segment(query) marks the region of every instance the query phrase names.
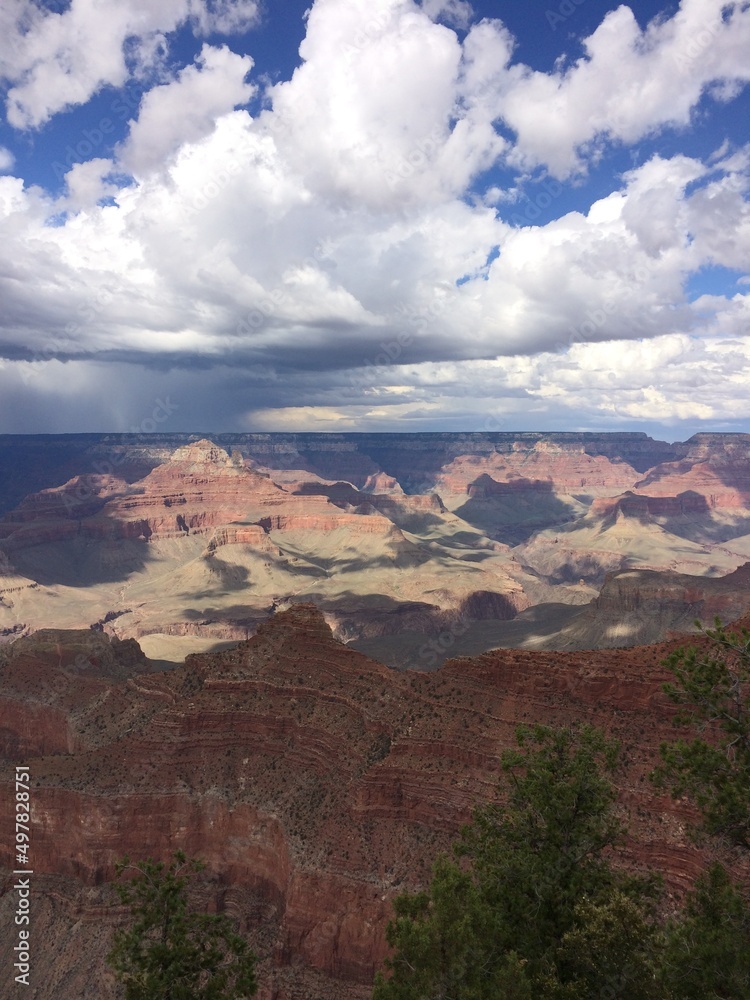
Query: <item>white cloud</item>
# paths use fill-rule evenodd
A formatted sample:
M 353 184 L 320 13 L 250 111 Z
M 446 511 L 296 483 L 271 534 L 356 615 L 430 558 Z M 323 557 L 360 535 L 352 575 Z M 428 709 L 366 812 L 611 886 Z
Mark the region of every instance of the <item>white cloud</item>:
M 75 164 L 65 176 L 67 191 L 66 205 L 73 211 L 93 208 L 98 201 L 116 193 L 120 189 L 114 184 L 107 181 L 107 176 L 112 172 L 114 165 L 111 160 L 103 158 L 96 158 L 83 163 Z
M 609 414 L 615 419 L 648 421 L 666 426 L 676 426 L 685 421 L 712 421 L 716 424 L 736 426 L 750 418 L 750 402 L 743 387 L 750 376 L 750 336 L 737 341 L 721 340 L 712 342 L 682 335 L 666 335 L 652 340 L 631 342 L 615 341 L 600 345 L 586 344 L 575 345 L 565 356 L 552 358 L 543 354 L 537 359 L 539 382 L 532 391 L 594 421 L 597 413 Z
M 87 208 L 57 227 L 44 225 L 54 207 L 32 191 L 21 197 L 18 184 L 6 179 L 15 235 L 11 264 L 16 277 L 5 289 L 16 323 L 6 327 L 2 340 L 40 351 L 67 326 L 78 352 L 117 350 L 122 356 L 216 361 L 231 350 L 238 364 L 308 365 L 316 370 L 366 362 L 396 342 L 400 360 L 485 357 L 564 349 L 569 343 L 650 337 L 706 327 L 717 335 L 737 333 L 747 318 L 748 297 L 701 299 L 691 308 L 682 291 L 686 275 L 709 263 L 746 260 L 748 206 L 741 195 L 746 179 L 684 157 L 654 159 L 626 176 L 623 189 L 594 204 L 588 214 L 570 213 L 546 225 L 513 229 L 497 220 L 491 209 L 448 198 L 441 205 L 417 203 L 399 216 L 350 205 L 343 194 L 324 202 L 313 195 L 298 164 L 290 163 L 287 148 L 244 111 L 219 117 L 214 131 L 195 142 L 183 144 L 166 171 L 116 193 L 116 204 L 97 209 L 94 202 L 107 192 L 109 160 L 80 165 L 67 175 L 71 201 Z M 495 245 L 501 252 L 488 268 L 484 262 Z M 713 202 L 721 207 L 720 218 L 712 219 Z
M 568 212 L 542 226 L 513 215 L 513 194 L 497 186 L 485 197 L 471 197 L 470 181 L 493 163 L 546 164 L 561 174 L 581 166 L 581 145 L 609 127 L 627 141 L 689 110 L 718 70 L 715 55 L 694 59 L 679 103 L 671 104 L 675 54 L 685 53 L 702 11 L 731 80 L 742 76 L 734 42 L 746 31 L 746 12 L 734 4 L 731 21 L 710 27 L 713 2 L 684 0 L 678 15 L 641 33 L 624 6 L 608 15 L 587 44 L 588 57 L 572 67 L 538 75 L 512 63 L 513 39 L 497 20 L 472 26 L 463 43 L 444 22 L 444 5 L 398 0 L 316 0 L 309 14 L 301 64 L 291 79 L 269 88 L 270 107 L 253 119 L 241 106 L 252 94 L 250 58 L 206 43 L 196 64 L 148 91 L 114 162 L 100 157 L 75 165 L 66 174 L 67 193 L 57 201 L 11 177 L 0 177 L 0 293 L 3 303 L 0 349 L 7 391 L 35 371 L 29 384 L 49 392 L 62 368 L 50 358 L 76 358 L 62 371 L 78 373 L 81 393 L 106 383 L 122 412 L 133 413 L 126 393 L 139 363 L 182 391 L 187 412 L 202 380 L 219 393 L 229 365 L 247 382 L 221 401 L 226 420 L 247 427 L 281 406 L 286 423 L 357 421 L 374 428 L 394 415 L 424 427 L 498 410 L 500 419 L 594 418 L 645 420 L 648 412 L 668 418 L 669 402 L 686 421 L 709 412 L 728 422 L 747 410 L 734 369 L 696 335 L 744 345 L 750 313 L 750 295 L 703 296 L 690 303 L 684 290 L 689 276 L 715 264 L 746 271 L 750 252 L 747 150 L 718 149 L 708 164 L 689 156 L 654 157 L 626 174 L 586 211 Z M 16 0 L 15 14 L 37 19 L 27 41 L 39 53 L 48 34 L 49 55 L 38 62 L 38 78 L 59 83 L 61 40 L 78 22 L 51 21 Z M 15 109 L 30 124 L 70 102 L 66 90 L 36 91 L 36 68 L 16 88 Z M 138 6 L 130 0 L 103 42 L 113 67 L 122 55 L 122 30 Z M 230 16 L 255 17 L 250 8 L 216 3 L 203 13 L 228 29 Z M 140 39 L 154 41 L 170 19 L 148 7 Z M 492 128 L 501 111 L 519 133 L 515 149 Z M 83 62 L 81 96 L 102 76 Z M 123 167 L 135 174 L 134 184 L 117 188 L 113 171 Z M 195 7 L 174 1 L 171 18 L 195 16 Z M 562 185 L 548 179 L 547 206 L 563 193 Z M 625 85 L 606 76 L 619 57 Z M 628 80 L 650 80 L 631 101 Z M 105 361 L 128 378 L 101 377 Z M 715 380 L 728 380 L 733 393 L 724 401 Z M 62 18 L 85 9 L 76 0 Z
M 493 31 L 492 37 L 477 45 L 476 38 L 486 33 L 482 26 L 472 30 L 463 48 L 453 30 L 433 21 L 410 0 L 382 0 L 375 13 L 367 0 L 318 0 L 310 11 L 306 37 L 300 49 L 303 62 L 291 79 L 270 89 L 273 111 L 263 119 L 280 149 L 317 197 L 388 210 L 417 202 L 439 202 L 463 192 L 473 177 L 496 162 L 507 145 L 490 125 L 497 113 L 484 98 L 487 63 L 501 54 L 506 58 L 509 41 L 503 30 Z
M 257 21 L 259 5 L 251 0 L 159 0 L 74 0 L 63 13 L 50 12 L 30 0 L 7 0 L 0 15 L 0 75 L 11 84 L 7 99 L 8 122 L 18 129 L 38 128 L 59 111 L 85 103 L 105 85 L 122 86 L 132 76 L 139 76 L 162 62 L 168 34 L 187 22 L 191 22 L 199 33 L 245 31 Z
M 422 8 L 433 21 L 441 20 L 452 27 L 466 29 L 473 19 L 474 13 L 470 3 L 465 0 L 422 0 L 421 4 Z
M 24 190 L 24 183 L 21 177 L 0 177 L 0 220 L 12 220 L 13 227 L 17 225 L 22 229 L 31 224 L 33 220 L 26 215 L 31 203 L 29 196 Z
M 224 46 L 218 48 L 204 44 L 194 65 L 185 67 L 174 81 L 152 88 L 142 99 L 136 121 L 131 121 L 129 137 L 118 152 L 118 160 L 127 169 L 139 176 L 154 168 L 164 166 L 181 146 L 198 141 L 213 131 L 217 119 L 226 112 L 249 101 L 256 88 L 244 80 L 254 64 L 250 57 L 237 55 Z
M 8 172 L 13 169 L 15 159 L 12 153 L 6 148 L 0 145 L 0 173 Z
M 191 16 L 203 34 L 218 33 L 228 35 L 244 33 L 257 25 L 260 17 L 260 4 L 254 0 L 206 0 L 205 4 L 197 0 L 193 0 L 191 7 Z
M 750 5 L 722 0 L 683 0 L 672 19 L 657 19 L 642 32 L 629 6 L 622 5 L 607 14 L 595 32 L 584 41 L 585 56 L 576 63 L 549 74 L 518 67 L 497 79 L 497 98 L 505 121 L 518 135 L 513 159 L 521 165 L 545 164 L 559 178 L 585 168 L 587 157 L 596 153 L 591 144 L 604 136 L 630 144 L 667 125 L 686 125 L 702 94 L 715 83 L 725 89 L 712 89 L 713 98 L 724 100 L 737 93 L 737 87 L 750 81 Z

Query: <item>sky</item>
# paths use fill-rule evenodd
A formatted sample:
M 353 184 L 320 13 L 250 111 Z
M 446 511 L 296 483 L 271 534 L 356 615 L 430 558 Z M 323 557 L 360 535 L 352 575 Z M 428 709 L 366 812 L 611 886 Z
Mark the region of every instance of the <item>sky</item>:
M 3 0 L 0 21 L 0 432 L 410 431 L 633 430 L 676 441 L 703 431 L 750 431 L 750 2 L 644 0 L 618 6 L 605 0 L 19 0 Z

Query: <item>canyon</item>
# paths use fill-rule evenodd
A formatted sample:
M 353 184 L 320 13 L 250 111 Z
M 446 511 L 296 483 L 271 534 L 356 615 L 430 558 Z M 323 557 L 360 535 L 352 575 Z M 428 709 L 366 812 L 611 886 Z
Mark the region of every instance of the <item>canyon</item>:
M 421 657 L 418 650 L 441 634 L 463 639 L 455 648 L 473 652 L 510 644 L 534 648 L 574 648 L 651 641 L 691 626 L 693 610 L 711 610 L 698 601 L 675 602 L 677 576 L 718 581 L 750 560 L 750 435 L 700 434 L 683 443 L 667 444 L 640 434 L 512 433 L 474 434 L 216 434 L 211 440 L 195 435 L 0 437 L 0 642 L 43 628 L 102 628 L 113 636 L 138 639 L 148 655 L 164 664 L 181 664 L 186 654 L 249 638 L 274 610 L 310 600 L 322 610 L 336 637 L 394 666 L 434 667 L 452 648 Z M 663 608 L 649 617 L 660 629 L 645 630 L 635 611 L 645 601 L 600 602 L 600 592 L 619 573 L 621 589 L 646 581 L 650 610 L 660 604 L 658 574 L 664 574 Z M 575 610 L 588 611 L 584 628 Z
M 635 434 L 496 434 L 412 435 L 106 435 L 0 438 L 0 744 L 6 785 L 15 763 L 30 767 L 34 918 L 36 997 L 75 1000 L 95 981 L 101 1000 L 117 995 L 105 959 L 113 931 L 125 916 L 109 884 L 120 856 L 168 858 L 177 847 L 206 859 L 207 868 L 194 891 L 195 905 L 231 914 L 259 954 L 260 1000 L 364 1000 L 386 951 L 385 928 L 396 893 L 426 883 L 434 857 L 449 846 L 477 804 L 503 797 L 500 761 L 519 724 L 591 722 L 622 742 L 617 805 L 631 832 L 616 861 L 632 870 L 664 872 L 667 909 L 680 898 L 712 852 L 689 837 L 694 810 L 655 791 L 648 779 L 662 740 L 676 737 L 664 658 L 716 615 L 750 626 L 750 435 L 702 435 L 672 445 Z M 7 810 L 0 820 L 1 914 L 12 921 L 12 831 Z
M 99 632 L 44 630 L 0 649 L 0 729 L 5 793 L 15 763 L 30 768 L 36 998 L 74 1000 L 94 981 L 101 1000 L 117 995 L 104 961 L 113 931 L 124 915 L 109 884 L 120 856 L 167 858 L 178 847 L 208 862 L 193 902 L 232 915 L 260 955 L 261 1000 L 364 1000 L 386 951 L 385 928 L 394 894 L 424 884 L 437 853 L 447 849 L 476 804 L 503 798 L 500 759 L 518 724 L 594 723 L 622 743 L 622 762 L 615 775 L 620 813 L 630 832 L 615 861 L 637 872 L 664 872 L 667 907 L 675 904 L 716 848 L 696 846 L 688 832 L 696 813 L 653 789 L 648 779 L 661 740 L 681 735 L 672 723 L 674 707 L 661 688 L 670 675 L 661 662 L 678 641 L 626 649 L 568 652 L 505 650 L 451 659 L 436 671 L 394 671 L 337 641 L 316 605 L 301 603 L 262 622 L 253 637 L 219 653 L 195 654 L 173 671 L 155 671 L 134 640 L 119 640 Z M 11 921 L 13 869 L 11 814 L 6 809 L 0 819 L 3 920 Z M 2 943 L 2 961 L 10 963 L 10 938 Z M 725 860 L 743 872 L 740 858 Z M 0 997 L 12 996 L 5 981 Z

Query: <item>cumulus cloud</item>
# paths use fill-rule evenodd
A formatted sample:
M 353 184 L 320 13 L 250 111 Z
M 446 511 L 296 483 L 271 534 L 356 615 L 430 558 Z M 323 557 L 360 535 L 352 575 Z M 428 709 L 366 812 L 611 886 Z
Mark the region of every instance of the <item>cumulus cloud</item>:
M 733 420 L 746 413 L 735 371 L 746 373 L 749 296 L 741 283 L 732 298 L 706 294 L 690 301 L 688 278 L 716 265 L 745 273 L 750 256 L 749 151 L 722 144 L 711 158 L 657 154 L 612 182 L 611 190 L 587 206 L 537 225 L 514 210 L 528 170 L 541 166 L 563 179 L 600 155 L 602 136 L 629 143 L 670 123 L 684 122 L 712 83 L 731 84 L 711 99 L 725 99 L 748 75 L 741 53 L 749 26 L 747 5 L 684 0 L 676 14 L 640 30 L 627 6 L 607 14 L 576 63 L 539 74 L 513 61 L 514 39 L 497 19 L 471 24 L 471 9 L 462 2 L 316 0 L 309 12 L 300 65 L 290 78 L 267 88 L 263 111 L 244 108 L 255 94 L 251 58 L 206 42 L 195 62 L 146 92 L 114 156 L 73 164 L 59 200 L 11 176 L 0 176 L 0 292 L 4 306 L 0 337 L 0 395 L 8 421 L 19 394 L 49 398 L 74 422 L 73 383 L 82 395 L 105 386 L 93 426 L 122 426 L 161 391 L 181 397 L 183 428 L 195 427 L 214 411 L 227 427 L 276 428 L 383 426 L 396 418 L 422 429 L 466 425 L 489 413 L 496 421 L 609 420 L 669 419 L 669 404 L 678 420 Z M 90 41 L 86 4 L 76 0 L 56 20 L 23 0 L 12 0 L 9 17 L 25 41 L 16 52 L 8 116 L 26 128 L 131 72 L 122 47 L 138 16 L 141 62 L 148 64 L 169 28 L 192 17 L 197 32 L 242 30 L 258 17 L 255 3 L 119 3 L 101 43 L 107 56 L 70 67 L 69 54 Z M 493 166 L 506 172 L 507 187 L 478 181 Z M 565 187 L 547 174 L 546 203 L 553 206 Z M 726 400 L 715 398 L 717 378 L 734 387 Z M 729 345 L 739 369 L 725 364 L 718 344 Z M 705 31 L 712 51 L 700 55 Z
M 99 201 L 115 194 L 119 191 L 119 186 L 107 180 L 114 168 L 113 160 L 103 158 L 96 158 L 82 163 L 74 164 L 65 176 L 67 195 L 65 202 L 68 208 L 75 212 L 84 209 L 93 209 Z
M 503 118 L 517 134 L 513 160 L 524 166 L 546 165 L 555 176 L 565 177 L 584 168 L 588 157 L 596 154 L 596 143 L 609 138 L 630 144 L 667 125 L 686 125 L 702 95 L 708 90 L 715 100 L 729 100 L 750 78 L 747 52 L 750 45 L 750 8 L 747 3 L 718 0 L 683 0 L 672 19 L 657 18 L 641 31 L 631 9 L 623 4 L 605 16 L 597 30 L 584 41 L 585 55 L 571 66 L 565 66 L 549 74 L 515 66 L 510 74 L 499 74 L 495 87 Z
M 237 55 L 224 46 L 218 48 L 204 44 L 194 64 L 183 69 L 173 81 L 153 88 L 142 98 L 136 121 L 131 121 L 129 135 L 118 154 L 118 161 L 137 176 L 162 165 L 183 145 L 199 140 L 212 131 L 218 118 L 235 107 L 248 102 L 256 88 L 245 80 L 254 63 L 250 57 Z
M 258 4 L 250 0 L 207 0 L 158 0 L 71 0 L 70 6 L 62 13 L 50 11 L 30 0 L 7 0 L 0 15 L 0 76 L 10 84 L 7 97 L 7 119 L 16 128 L 38 128 L 59 111 L 85 103 L 105 85 L 121 86 L 132 76 L 140 76 L 163 61 L 169 33 L 186 23 L 192 23 L 199 33 L 231 33 L 249 28 L 258 18 Z
M 308 15 L 307 35 L 299 51 L 303 61 L 290 81 L 277 84 L 269 93 L 274 108 L 263 121 L 274 134 L 274 141 L 295 171 L 304 174 L 306 184 L 319 198 L 368 204 L 376 211 L 412 198 L 439 201 L 446 195 L 446 178 L 435 162 L 446 154 L 462 49 L 454 32 L 432 21 L 414 5 L 397 0 L 385 0 L 375 9 L 365 0 L 325 0 L 314 5 Z
M 467 29 L 473 19 L 474 13 L 470 3 L 465 0 L 422 0 L 421 6 L 432 20 L 441 20 L 452 27 Z
M 260 6 L 257 0 L 208 0 L 204 3 L 193 0 L 190 9 L 190 14 L 201 33 L 208 35 L 214 33 L 230 35 L 243 33 L 256 26 L 260 18 Z

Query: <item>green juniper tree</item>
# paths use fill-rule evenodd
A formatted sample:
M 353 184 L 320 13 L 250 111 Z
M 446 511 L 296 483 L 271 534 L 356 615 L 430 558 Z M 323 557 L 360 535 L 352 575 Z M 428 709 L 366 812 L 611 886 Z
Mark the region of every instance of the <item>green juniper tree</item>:
M 750 908 L 740 889 L 733 884 L 723 865 L 714 863 L 700 876 L 693 891 L 688 896 L 683 913 L 667 926 L 667 944 L 661 979 L 677 1000 L 747 1000 L 750 996 Z
M 714 629 L 701 629 L 709 642 L 708 649 L 679 648 L 665 662 L 675 675 L 675 682 L 664 686 L 666 691 L 682 708 L 675 721 L 694 726 L 699 734 L 692 739 L 662 743 L 660 750 L 662 762 L 653 775 L 656 785 L 669 788 L 674 797 L 689 796 L 702 812 L 702 835 L 717 836 L 742 853 L 750 849 L 750 633 L 729 631 L 716 618 Z M 669 925 L 664 978 L 679 1000 L 750 1000 L 750 894 L 747 887 L 734 884 L 722 864 L 714 863 L 701 875 L 686 902 L 684 913 Z
M 661 940 L 653 912 L 656 890 L 653 883 L 626 876 L 611 865 L 607 852 L 620 841 L 623 831 L 614 813 L 615 791 L 607 775 L 615 766 L 618 748 L 592 727 L 552 729 L 540 726 L 517 730 L 519 749 L 503 755 L 502 765 L 509 784 L 508 804 L 483 806 L 475 811 L 473 824 L 463 829 L 452 858 L 438 858 L 428 890 L 399 896 L 386 934 L 394 953 L 385 962 L 388 975 L 377 977 L 373 1000 L 576 1000 L 595 997 L 665 1000 L 668 995 L 657 983 L 656 970 Z
M 750 634 L 744 629 L 741 634 L 729 631 L 716 619 L 715 628 L 702 630 L 711 643 L 707 652 L 693 647 L 677 649 L 665 662 L 675 675 L 676 682 L 664 686 L 672 700 L 684 707 L 675 721 L 696 726 L 700 734 L 693 739 L 662 743 L 661 749 L 662 764 L 655 772 L 656 783 L 668 786 L 675 797 L 689 795 L 701 809 L 706 833 L 722 835 L 744 849 L 750 849 Z
M 750 1000 L 750 904 L 747 887 L 734 884 L 722 864 L 714 863 L 698 879 L 681 912 L 665 922 L 658 920 L 656 884 L 628 877 L 610 864 L 610 851 L 623 834 L 614 812 L 615 791 L 608 777 L 615 763 L 618 749 L 593 728 L 557 729 L 537 727 L 518 730 L 519 750 L 504 754 L 503 767 L 509 786 L 506 806 L 481 806 L 455 846 L 453 858 L 438 858 L 428 890 L 397 897 L 387 934 L 392 953 L 376 983 L 373 1000 L 637 1000 Z M 679 649 L 666 662 L 676 677 L 665 689 L 682 708 L 677 721 L 697 726 L 696 738 L 663 743 L 655 781 L 676 796 L 688 795 L 702 811 L 704 834 L 721 838 L 735 853 L 750 849 L 750 633 L 729 632 L 717 619 L 714 629 L 705 629 L 709 650 Z
M 227 916 L 193 912 L 188 909 L 186 894 L 188 877 L 197 873 L 205 867 L 199 860 L 188 859 L 183 852 L 176 852 L 169 866 L 151 859 L 132 864 L 126 856 L 115 868 L 119 877 L 126 871 L 136 871 L 136 877 L 116 884 L 115 889 L 123 902 L 131 908 L 132 921 L 129 927 L 116 932 L 108 961 L 123 987 L 125 1000 L 244 1000 L 255 995 L 257 989 L 254 970 L 256 960 L 245 940 L 235 932 L 232 922 Z

